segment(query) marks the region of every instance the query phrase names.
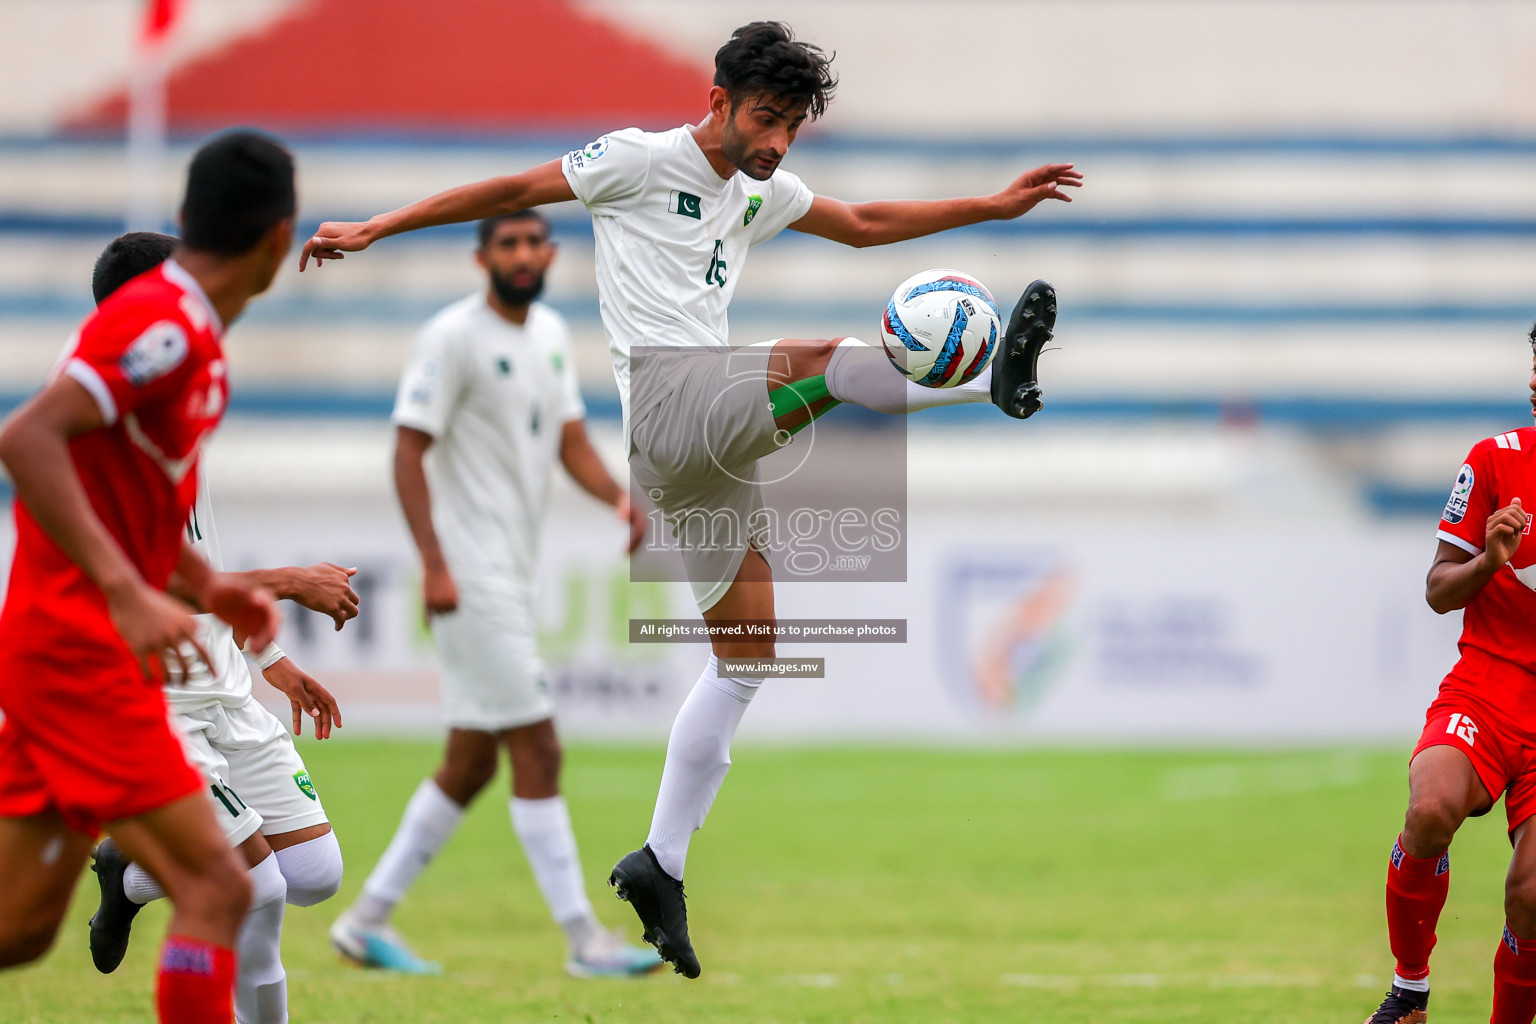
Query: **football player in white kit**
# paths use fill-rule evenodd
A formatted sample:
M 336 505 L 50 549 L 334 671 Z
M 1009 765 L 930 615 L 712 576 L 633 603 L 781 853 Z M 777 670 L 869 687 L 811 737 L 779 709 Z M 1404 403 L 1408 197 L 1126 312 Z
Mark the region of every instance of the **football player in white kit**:
M 330 933 L 337 950 L 360 964 L 412 973 L 435 972 L 439 967 L 414 955 L 388 921 L 417 875 L 455 831 L 469 805 L 493 778 L 504 746 L 512 768 L 511 822 L 552 916 L 568 939 L 567 971 L 578 977 L 639 975 L 660 967 L 658 955 L 601 926 L 588 899 L 568 810 L 558 786 L 561 752 L 535 636 L 537 543 L 556 461 L 587 493 L 616 508 L 630 528 L 630 550 L 644 537 L 644 517 L 630 510 L 627 493 L 609 474 L 587 437 L 567 325 L 557 312 L 537 300 L 555 251 L 546 220 L 533 210 L 481 221 L 475 258 L 487 276 L 487 287 L 443 310 L 422 329 L 400 384 L 393 420 L 396 426 L 395 479 L 401 505 L 423 564 L 423 602 L 439 653 L 448 737 L 442 765 L 411 797 L 396 834 L 366 882 L 357 902 L 336 921 Z
M 892 413 L 988 399 L 1009 417 L 1024 418 L 1041 408 L 1035 363 L 1055 324 L 1055 295 L 1044 281 L 1026 287 L 988 370 L 968 384 L 940 391 L 894 376 L 882 353 L 855 339 L 779 340 L 731 350 L 727 346 L 727 308 L 751 247 L 787 227 L 858 247 L 896 242 L 984 221 L 1017 219 L 1045 200 L 1065 200 L 1082 177 L 1069 163 L 1038 167 L 991 196 L 940 200 L 848 203 L 815 194 L 779 165 L 804 122 L 823 113 L 835 86 L 827 55 L 773 21 L 739 28 L 719 51 L 705 119 L 660 134 L 626 128 L 526 172 L 454 188 L 362 223 L 324 223 L 305 245 L 300 261 L 338 259 L 391 234 L 576 199 L 592 213 L 601 312 L 623 404 L 631 480 L 655 500 L 670 521 L 742 524 L 761 506 L 755 462 L 792 441 L 793 432 L 840 401 Z M 763 678 L 721 675 L 718 658 L 772 658 L 772 640 L 732 641 L 716 635 L 711 660 L 675 718 L 648 841 L 616 866 L 610 880 L 638 912 L 650 940 L 679 973 L 696 978 L 701 970 L 688 937 L 682 879 L 690 835 L 701 826 L 729 766 L 729 743 Z M 752 537 L 727 543 L 711 532 L 681 545 L 683 561 L 705 622 L 771 621 L 775 618 L 771 570 Z M 686 355 L 665 372 L 642 375 L 630 351 L 660 348 Z M 691 358 L 724 351 L 727 358 Z
M 208 781 L 210 799 L 230 841 L 245 856 L 253 885 L 252 903 L 238 935 L 235 1007 L 238 1024 L 284 1024 L 288 1020 L 286 977 L 279 952 L 284 905 L 311 906 L 332 896 L 340 885 L 343 864 L 340 849 L 314 785 L 283 723 L 254 699 L 250 669 L 230 626 L 214 615 L 200 615 L 198 643 L 210 660 L 207 664 L 191 647 L 182 653 L 189 670 L 183 678 L 168 677 L 164 695 L 191 762 Z M 110 837 L 99 844 L 91 861 L 100 887 L 100 904 L 90 923 L 89 941 L 94 964 L 103 974 L 115 971 L 125 955 L 134 918 L 141 906 L 166 894 L 145 869 L 126 861 Z M 356 570 L 325 563 L 305 568 L 291 567 L 240 574 L 275 594 L 333 618 L 338 629 L 358 612 L 358 598 L 348 582 Z M 254 654 L 265 679 L 291 700 L 294 734 L 299 735 L 304 714 L 313 717 L 316 737 L 324 740 L 342 720 L 333 696 L 297 667 L 275 643 Z M 175 238 L 139 231 L 113 240 L 97 260 L 92 289 L 98 304 L 122 284 L 162 263 L 174 250 Z M 223 565 L 206 478 L 200 477 L 196 505 L 186 525 L 187 539 L 209 564 L 222 571 Z

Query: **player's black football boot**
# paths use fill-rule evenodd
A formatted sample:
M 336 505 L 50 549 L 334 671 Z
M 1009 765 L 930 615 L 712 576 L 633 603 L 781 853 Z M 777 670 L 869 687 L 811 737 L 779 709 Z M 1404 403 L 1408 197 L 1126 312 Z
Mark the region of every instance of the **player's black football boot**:
M 89 945 L 93 962 L 98 971 L 105 974 L 112 973 L 120 965 L 127 951 L 133 919 L 142 907 L 128 898 L 124 888 L 124 874 L 130 862 L 123 855 L 113 840 L 109 836 L 98 844 L 92 856 L 92 870 L 96 873 L 100 891 L 100 904 L 89 922 Z
M 675 972 L 691 979 L 698 978 L 702 970 L 689 940 L 683 883 L 667 874 L 660 866 L 648 845 L 639 850 L 628 854 L 614 867 L 609 879 L 619 898 L 630 903 L 644 926 L 643 939 L 655 947 L 663 960 L 672 964 Z
M 1052 338 L 1057 312 L 1057 300 L 1053 287 L 1041 279 L 1028 286 L 1012 312 L 999 348 L 992 361 L 991 401 L 1013 418 L 1027 418 L 1042 409 L 1043 401 L 1037 377 L 1038 358 L 1045 346 Z
M 1378 1009 L 1374 1014 L 1367 1018 L 1364 1024 L 1424 1024 L 1427 1020 L 1427 1005 L 1429 993 L 1403 989 L 1393 985 Z

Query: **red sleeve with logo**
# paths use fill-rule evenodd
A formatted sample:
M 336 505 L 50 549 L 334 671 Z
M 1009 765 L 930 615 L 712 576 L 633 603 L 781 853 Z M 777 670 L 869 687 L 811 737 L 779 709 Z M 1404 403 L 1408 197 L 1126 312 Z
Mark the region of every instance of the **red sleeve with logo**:
M 63 371 L 83 385 L 96 401 L 108 426 L 116 424 L 122 417 L 185 390 L 188 382 L 209 358 L 206 346 L 194 346 L 195 332 L 180 309 L 168 304 L 160 289 L 146 296 L 144 288 L 136 288 L 129 294 L 113 297 L 82 327 L 78 342 Z
M 1438 538 L 1476 556 L 1485 548 L 1488 517 L 1519 498 L 1526 510 L 1536 510 L 1536 428 L 1522 428 L 1479 442 L 1469 454 L 1456 479 L 1437 532 Z M 1467 603 L 1463 613 L 1463 630 L 1459 644 L 1464 654 L 1469 647 L 1536 673 L 1536 598 L 1536 543 L 1528 526 L 1514 554 Z
M 1497 448 L 1492 438 L 1477 443 L 1469 453 L 1455 480 L 1437 531 L 1438 537 L 1474 555 L 1482 551 L 1486 541 L 1486 520 L 1499 506 L 1496 502 L 1497 484 L 1490 454 Z

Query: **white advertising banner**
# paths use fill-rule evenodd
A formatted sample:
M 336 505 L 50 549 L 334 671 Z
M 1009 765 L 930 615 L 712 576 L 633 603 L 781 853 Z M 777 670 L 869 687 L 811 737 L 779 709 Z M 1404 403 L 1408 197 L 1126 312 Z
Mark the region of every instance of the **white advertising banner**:
M 917 511 L 912 514 L 907 582 L 785 584 L 777 592 L 780 618 L 906 620 L 905 643 L 780 643 L 780 656 L 825 658 L 825 678 L 770 679 L 745 719 L 743 738 L 1019 742 L 1242 743 L 1406 738 L 1415 734 L 1438 681 L 1455 660 L 1459 616 L 1436 617 L 1423 603 L 1423 582 L 1435 542 L 1420 525 L 1355 527 L 1327 534 L 1276 527 L 1020 519 Z M 328 560 L 357 567 L 363 613 L 339 632 L 323 617 L 286 605 L 283 648 L 338 695 L 350 730 L 439 728 L 436 660 L 419 611 L 417 562 L 392 501 L 294 503 L 285 508 L 214 499 L 221 541 L 230 569 Z M 565 735 L 660 740 L 708 654 L 703 643 L 629 643 L 630 620 L 696 618 L 686 584 L 629 582 L 621 525 L 594 503 L 560 492 L 551 511 L 544 550 L 539 635 Z

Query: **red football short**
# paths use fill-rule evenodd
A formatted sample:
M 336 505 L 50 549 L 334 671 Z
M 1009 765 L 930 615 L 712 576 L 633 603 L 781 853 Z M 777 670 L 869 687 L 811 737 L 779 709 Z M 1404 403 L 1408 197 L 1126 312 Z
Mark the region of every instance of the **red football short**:
M 1536 675 L 1513 663 L 1495 658 L 1475 649 L 1468 649 L 1440 686 L 1439 693 L 1426 712 L 1426 724 L 1413 754 L 1436 745 L 1451 745 L 1467 754 L 1480 780 L 1496 802 L 1503 794 L 1510 831 L 1536 814 Z
M 201 777 L 191 768 L 172 726 L 158 681 L 146 679 L 123 646 L 87 642 L 47 653 L 0 648 L 0 710 L 6 718 L 0 728 L 0 817 L 27 817 L 55 809 L 72 830 L 94 836 L 103 825 L 153 810 L 204 788 Z

